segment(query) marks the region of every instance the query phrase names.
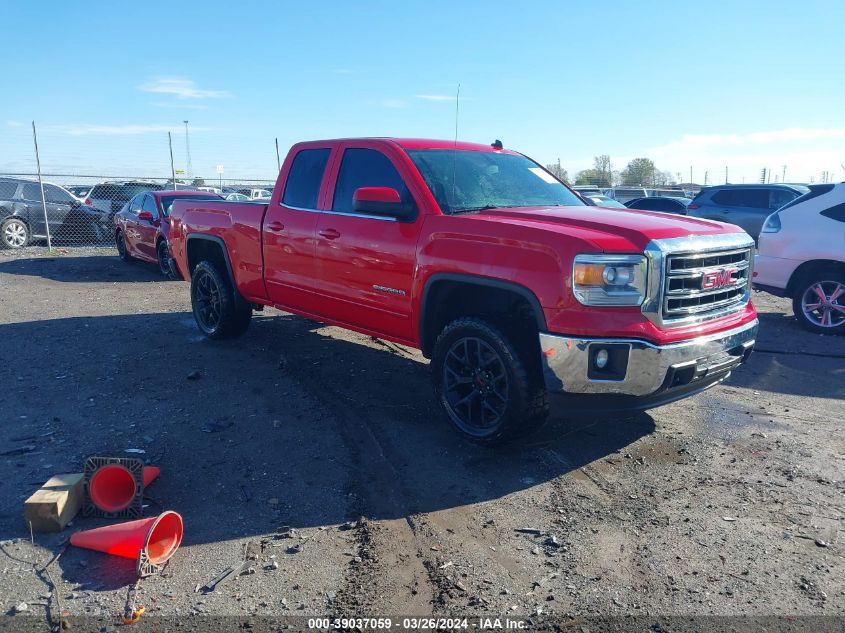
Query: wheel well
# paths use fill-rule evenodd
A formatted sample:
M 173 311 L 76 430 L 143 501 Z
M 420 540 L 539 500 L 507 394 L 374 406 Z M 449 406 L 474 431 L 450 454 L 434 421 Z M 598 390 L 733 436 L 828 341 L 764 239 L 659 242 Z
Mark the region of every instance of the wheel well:
M 446 325 L 457 318 L 467 316 L 485 317 L 504 331 L 515 343 L 528 346 L 539 354 L 539 340 L 537 334 L 544 320 L 542 313 L 538 314 L 539 304 L 527 290 L 522 291 L 511 287 L 447 279 L 432 282 L 425 292 L 422 308 L 421 337 L 421 348 L 424 356 L 430 358 L 437 337 Z M 530 356 L 528 359 L 540 356 Z
M 801 264 L 792 274 L 787 285 L 786 291 L 789 296 L 792 296 L 796 290 L 796 285 L 808 274 L 817 269 L 831 269 L 836 270 L 845 275 L 845 262 L 833 260 L 812 260 Z
M 187 255 L 188 277 L 191 277 L 197 264 L 202 261 L 208 261 L 218 266 L 221 273 L 228 275 L 231 281 L 231 272 L 221 244 L 215 240 L 204 239 L 200 238 L 196 238 L 187 240 Z
M 18 220 L 26 226 L 28 230 L 31 228 L 28 220 L 24 217 L 12 214 L 10 214 L 1 218 L 0 219 L 0 224 L 8 220 L 13 219 Z

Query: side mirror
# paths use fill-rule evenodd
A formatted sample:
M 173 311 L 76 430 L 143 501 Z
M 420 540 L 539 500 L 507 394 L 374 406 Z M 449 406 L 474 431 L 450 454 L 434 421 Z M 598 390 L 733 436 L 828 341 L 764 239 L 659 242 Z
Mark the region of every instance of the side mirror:
M 148 211 L 140 211 L 137 216 L 139 220 L 143 220 L 150 221 L 150 223 L 153 219 L 153 215 L 152 212 Z
M 416 209 L 413 204 L 403 203 L 397 190 L 389 187 L 360 187 L 353 193 L 353 210 L 358 213 L 368 214 L 395 218 L 401 221 L 412 221 L 416 216 Z

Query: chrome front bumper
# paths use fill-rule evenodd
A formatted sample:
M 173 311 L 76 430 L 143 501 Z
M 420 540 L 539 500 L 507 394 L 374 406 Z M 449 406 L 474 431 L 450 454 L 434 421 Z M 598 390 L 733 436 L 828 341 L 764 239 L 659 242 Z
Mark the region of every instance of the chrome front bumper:
M 704 388 L 726 377 L 732 369 L 746 360 L 753 349 L 758 328 L 757 319 L 750 323 L 724 332 L 661 346 L 637 339 L 610 339 L 574 338 L 541 332 L 540 339 L 545 383 L 550 393 L 585 394 L 619 394 L 641 397 L 674 390 L 690 391 L 699 382 Z M 622 369 L 611 379 L 596 377 L 596 369 L 591 367 L 596 351 L 602 348 L 616 350 L 619 358 L 627 358 L 625 363 L 617 363 Z

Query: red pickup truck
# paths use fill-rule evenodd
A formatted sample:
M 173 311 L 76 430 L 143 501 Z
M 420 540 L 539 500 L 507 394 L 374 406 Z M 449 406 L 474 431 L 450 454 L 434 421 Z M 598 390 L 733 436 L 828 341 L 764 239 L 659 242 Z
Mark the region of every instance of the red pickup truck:
M 565 413 L 649 408 L 692 394 L 723 381 L 752 351 L 759 322 L 750 300 L 753 239 L 733 225 L 675 215 L 589 206 L 539 164 L 501 146 L 414 139 L 371 138 L 304 142 L 290 149 L 268 204 L 192 200 L 173 203 L 169 246 L 177 269 L 190 282 L 193 313 L 200 330 L 211 339 L 239 336 L 247 329 L 254 309 L 268 306 L 420 349 L 431 362 L 436 397 L 455 428 L 476 441 L 495 442 L 526 433 L 546 419 L 552 406 Z

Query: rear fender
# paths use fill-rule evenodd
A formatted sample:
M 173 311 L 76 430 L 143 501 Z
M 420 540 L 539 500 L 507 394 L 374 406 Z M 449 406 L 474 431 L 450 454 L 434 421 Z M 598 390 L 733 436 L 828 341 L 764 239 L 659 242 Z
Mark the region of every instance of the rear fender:
M 232 288 L 237 302 L 248 303 L 239 290 L 236 281 L 233 268 L 228 250 L 222 237 L 203 234 L 188 234 L 186 242 L 186 253 L 187 279 L 191 278 L 195 267 L 200 261 L 207 260 L 223 268 L 222 272 L 227 276 Z

